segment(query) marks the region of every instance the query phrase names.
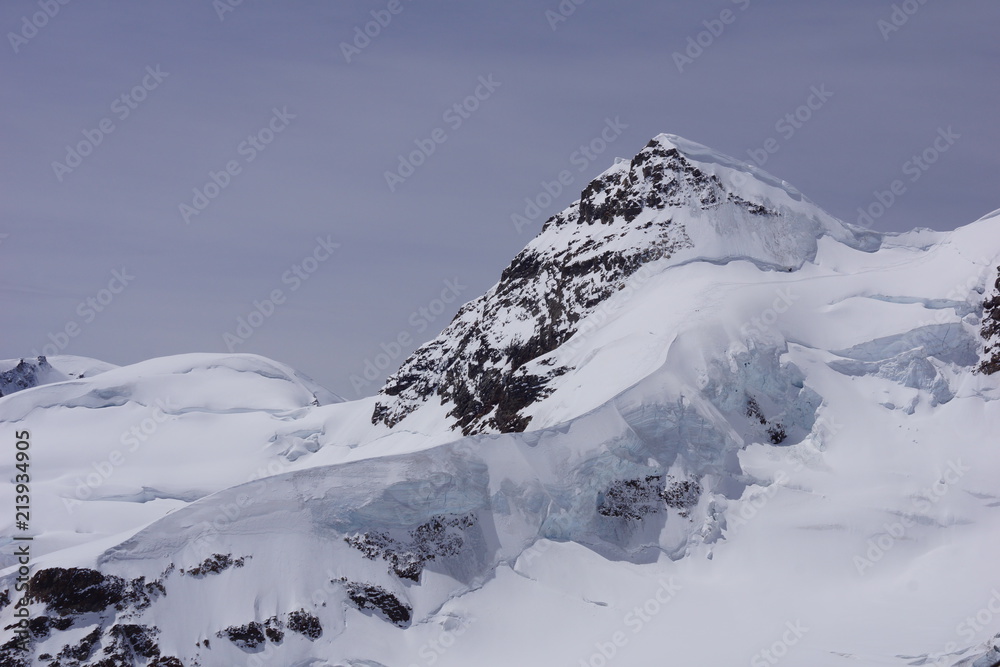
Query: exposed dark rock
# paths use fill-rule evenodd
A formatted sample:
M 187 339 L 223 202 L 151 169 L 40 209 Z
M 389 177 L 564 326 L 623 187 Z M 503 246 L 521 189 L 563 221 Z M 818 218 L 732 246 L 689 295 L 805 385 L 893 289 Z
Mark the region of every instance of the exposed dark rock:
M 222 631 L 218 632 L 216 636 L 223 638 L 227 638 L 235 645 L 245 651 L 250 652 L 256 652 L 266 641 L 263 624 L 254 621 L 242 626 L 231 626 Z
M 372 584 L 350 582 L 343 578 L 349 599 L 359 609 L 369 609 L 377 611 L 396 626 L 407 627 L 411 621 L 412 608 L 400 601 L 397 597 L 382 587 Z
M 692 507 L 697 504 L 702 491 L 702 488 L 699 482 L 694 480 L 681 480 L 669 484 L 662 492 L 662 496 L 667 506 L 680 510 L 681 516 L 687 516 L 688 510 Z
M 1000 267 L 998 267 L 998 277 L 994 284 L 993 294 L 983 304 L 983 315 L 981 329 L 981 335 L 986 344 L 983 349 L 984 357 L 978 368 L 983 374 L 993 374 L 1000 371 Z
M 81 663 L 90 659 L 102 635 L 102 630 L 98 627 L 93 630 L 89 633 L 74 646 L 67 645 L 58 653 L 57 660 L 69 663 Z
M 748 396 L 746 400 L 746 416 L 757 421 L 762 425 L 766 427 L 766 432 L 771 443 L 774 444 L 779 444 L 787 438 L 787 434 L 784 427 L 779 423 L 770 423 L 768 419 L 764 416 L 758 403 L 754 397 Z
M 29 667 L 28 657 L 29 651 L 29 644 L 21 637 L 15 636 L 2 645 L 0 645 L 0 664 L 4 667 Z
M 345 537 L 346 542 L 372 560 L 380 557 L 390 563 L 390 571 L 400 577 L 418 582 L 425 563 L 440 557 L 455 555 L 459 553 L 464 544 L 462 531 L 475 525 L 474 515 L 451 516 L 437 515 L 408 533 L 407 538 L 397 538 L 378 530 Z
M 150 662 L 148 667 L 184 667 L 183 663 L 178 658 L 171 656 L 167 657 L 161 657 Z
M 23 359 L 12 369 L 0 372 L 0 396 L 8 395 L 12 393 L 39 385 L 39 373 L 53 370 L 45 356 L 38 356 L 35 361 L 27 361 Z
M 114 665 L 129 665 L 139 662 L 138 658 L 150 659 L 159 657 L 160 651 L 155 638 L 159 632 L 158 628 L 132 624 L 115 624 L 108 632 L 108 636 L 111 641 L 110 647 L 105 650 L 106 657 L 103 661 L 112 660 Z
M 643 478 L 613 481 L 599 497 L 597 511 L 602 516 L 622 518 L 630 520 L 638 520 L 650 514 L 659 513 L 665 506 L 680 510 L 681 516 L 687 516 L 687 511 L 697 503 L 702 491 L 701 485 L 695 480 L 673 481 L 666 485 L 662 475 L 649 475 Z
M 28 628 L 32 636 L 36 639 L 41 640 L 48 637 L 53 626 L 52 619 L 46 616 L 38 616 L 40 617 L 31 618 L 28 622 Z
M 161 580 L 156 580 L 144 585 L 144 589 L 142 592 L 145 597 L 142 606 L 148 606 L 150 600 L 153 600 L 160 596 L 166 596 L 166 589 Z
M 569 341 L 582 321 L 611 296 L 623 289 L 645 263 L 668 257 L 692 244 L 684 227 L 660 212 L 654 220 L 645 217 L 643 212 L 680 208 L 706 210 L 726 205 L 739 207 L 750 215 L 775 216 L 779 213 L 727 191 L 718 177 L 704 172 L 679 152 L 654 139 L 626 166 L 611 170 L 587 185 L 578 203 L 546 221 L 542 234 L 558 234 L 564 243 L 531 242 L 503 272 L 497 285 L 482 297 L 463 306 L 442 334 L 416 351 L 384 384 L 371 421 L 394 426 L 428 400 L 439 401 L 448 408 L 448 416 L 465 435 L 487 432 L 516 432 L 525 430 L 531 422 L 524 409 L 551 394 L 552 380 L 570 369 L 543 365 L 544 356 Z M 624 249 L 619 239 L 628 234 L 629 242 Z
M 181 573 L 196 578 L 202 578 L 210 574 L 218 574 L 232 567 L 239 568 L 244 568 L 246 557 L 242 557 L 234 559 L 231 554 L 215 554 L 205 559 L 202 563 L 186 572 L 182 570 Z
M 29 583 L 29 589 L 33 600 L 45 603 L 49 610 L 63 616 L 74 614 L 102 611 L 123 601 L 126 593 L 126 581 L 116 576 L 106 576 L 95 570 L 76 568 L 47 568 L 34 573 Z
M 273 643 L 282 643 L 284 636 L 283 625 L 275 615 L 264 622 L 264 632 L 267 638 Z
M 32 600 L 45 603 L 49 611 L 61 616 L 103 611 L 112 607 L 119 610 L 128 608 L 139 610 L 147 608 L 153 600 L 167 593 L 161 581 L 146 582 L 143 576 L 130 581 L 111 575 L 105 575 L 95 570 L 80 568 L 48 568 L 35 573 L 28 584 Z
M 322 627 L 319 618 L 303 610 L 291 612 L 288 616 L 287 626 L 289 630 L 303 635 L 312 640 L 318 639 L 323 633 Z
M 747 417 L 758 420 L 761 425 L 766 425 L 767 421 L 762 412 L 755 398 L 748 396 L 746 400 L 746 411 L 745 413 Z
M 282 623 L 275 616 L 265 620 L 264 623 L 254 621 L 242 626 L 229 626 L 215 635 L 221 638 L 227 638 L 235 645 L 246 652 L 253 653 L 259 652 L 264 644 L 269 640 L 273 643 L 279 643 L 283 641 L 284 635 Z M 210 648 L 209 639 L 204 642 L 206 648 Z
M 658 475 L 651 475 L 641 479 L 615 480 L 604 493 L 599 497 L 597 511 L 601 516 L 618 517 L 633 520 L 638 520 L 649 514 L 658 512 L 663 509 L 661 496 L 663 488 L 663 477 Z

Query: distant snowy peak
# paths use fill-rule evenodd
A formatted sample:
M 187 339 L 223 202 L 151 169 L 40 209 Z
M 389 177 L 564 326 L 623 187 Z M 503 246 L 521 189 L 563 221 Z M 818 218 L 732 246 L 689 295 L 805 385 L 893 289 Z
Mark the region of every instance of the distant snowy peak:
M 52 375 L 58 375 L 44 356 L 40 356 L 35 360 L 20 359 L 12 366 L 0 371 L 0 396 L 7 395 L 49 382 Z M 4 365 L 8 366 L 10 362 Z
M 65 355 L 50 357 L 40 356 L 34 359 L 0 360 L 0 396 L 4 396 L 36 386 L 96 375 L 115 368 L 114 365 L 89 358 Z
M 578 322 L 626 285 L 626 281 L 645 265 L 656 262 L 656 270 L 691 261 L 750 261 L 764 269 L 794 271 L 815 257 L 819 237 L 828 236 L 858 249 L 875 250 L 881 237 L 843 224 L 819 209 L 788 184 L 760 170 L 673 135 L 656 136 L 630 161 L 621 160 L 586 186 L 579 200 L 548 220 L 541 231 L 504 271 L 498 283 L 484 296 L 465 305 L 443 333 L 416 351 L 385 383 L 372 417 L 373 423 L 394 426 L 434 397 L 446 408 L 450 424 L 466 434 L 523 431 L 531 420 L 522 411 L 550 393 L 553 380 L 570 369 L 546 364 L 542 358 L 573 337 Z
M 342 398 L 290 367 L 254 354 L 189 353 L 153 359 L 121 368 L 99 362 L 92 372 L 62 373 L 41 357 L 36 363 L 22 362 L 15 370 L 24 366 L 35 369 L 36 385 L 53 384 L 4 399 L 5 415 L 10 419 L 23 419 L 35 409 L 57 406 L 102 409 L 134 404 L 147 406 L 170 405 L 180 414 L 191 410 L 221 412 L 241 410 L 282 413 L 306 408 L 343 402 Z M 60 364 L 63 358 L 53 357 L 53 364 Z

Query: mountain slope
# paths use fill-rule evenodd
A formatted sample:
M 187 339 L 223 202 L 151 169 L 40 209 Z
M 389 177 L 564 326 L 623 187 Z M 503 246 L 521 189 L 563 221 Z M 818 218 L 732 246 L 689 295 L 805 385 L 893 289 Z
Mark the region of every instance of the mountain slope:
M 659 135 L 629 162 L 618 163 L 589 184 L 575 203 L 546 222 L 541 233 L 517 256 L 488 294 L 464 306 L 442 334 L 417 350 L 383 386 L 372 420 L 392 427 L 433 398 L 448 407 L 447 415 L 464 434 L 524 431 L 530 420 L 523 410 L 549 393 L 568 368 L 553 365 L 546 355 L 567 341 L 578 329 L 579 322 L 624 286 L 647 263 L 658 262 L 658 268 L 693 261 L 727 262 L 735 259 L 748 260 L 773 270 L 794 271 L 815 256 L 817 239 L 828 235 L 854 247 L 877 248 L 877 236 L 850 228 L 822 212 L 791 187 L 755 168 L 739 164 L 704 147 L 671 135 Z
M 679 138 L 661 135 L 632 161 L 606 171 L 564 217 L 553 218 L 488 294 L 466 306 L 453 323 L 400 369 L 413 381 L 398 393 L 341 403 L 287 367 L 252 355 L 182 355 L 25 390 L 0 399 L 5 439 L 30 430 L 34 501 L 29 637 L 25 650 L 17 646 L 17 562 L 0 572 L 0 665 L 314 666 L 694 664 L 809 665 L 989 665 L 1000 621 L 993 554 L 1000 548 L 999 383 L 988 367 L 995 355 L 993 317 L 1000 260 L 1000 215 L 951 231 L 878 236 L 838 223 L 779 180 Z M 111 455 L 130 434 L 142 444 L 114 465 Z

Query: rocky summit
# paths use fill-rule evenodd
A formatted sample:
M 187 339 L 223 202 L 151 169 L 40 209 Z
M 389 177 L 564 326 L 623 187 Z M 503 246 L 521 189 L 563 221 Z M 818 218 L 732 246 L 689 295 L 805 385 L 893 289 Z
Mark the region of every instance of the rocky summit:
M 0 465 L 10 506 L 30 495 L 30 518 L 4 514 L 0 574 L 0 666 L 9 667 L 230 667 L 234 665 L 365 667 L 552 665 L 750 665 L 996 667 L 1000 649 L 995 555 L 1000 549 L 1000 456 L 995 435 L 1000 426 L 1000 211 L 950 232 L 876 233 L 835 220 L 784 180 L 680 137 L 660 134 L 630 160 L 620 160 L 589 183 L 575 203 L 549 219 L 485 295 L 465 305 L 446 329 L 408 358 L 377 395 L 346 402 L 285 364 L 249 354 L 183 354 L 120 367 L 74 356 L 0 362 L 0 439 L 10 444 Z

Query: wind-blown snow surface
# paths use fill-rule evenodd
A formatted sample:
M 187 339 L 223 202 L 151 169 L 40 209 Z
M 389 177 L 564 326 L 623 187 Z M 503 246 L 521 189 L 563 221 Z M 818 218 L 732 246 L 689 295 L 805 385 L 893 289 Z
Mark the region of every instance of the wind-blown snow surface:
M 13 478 L 15 432 L 31 431 L 33 638 L 27 654 L 5 645 L 1 664 L 278 665 L 407 667 L 411 665 L 810 665 L 994 665 L 1000 653 L 988 643 L 1000 630 L 1000 488 L 998 378 L 975 371 L 983 360 L 982 305 L 994 289 L 1000 257 L 1000 215 L 945 233 L 922 231 L 882 238 L 836 222 L 782 181 L 679 138 L 663 135 L 650 144 L 676 167 L 625 187 L 608 211 L 641 192 L 680 183 L 675 205 L 642 205 L 633 220 L 666 224 L 691 241 L 669 255 L 648 255 L 641 231 L 615 214 L 593 226 L 565 214 L 530 245 L 551 257 L 591 236 L 615 257 L 642 257 L 630 273 L 605 262 L 589 275 L 609 293 L 576 313 L 559 344 L 524 363 L 559 370 L 519 413 L 524 431 L 463 436 L 448 404 L 429 393 L 391 427 L 370 417 L 385 396 L 343 403 L 285 366 L 251 355 L 183 355 L 23 390 L 0 399 L 5 477 Z M 10 590 L 0 643 L 14 639 L 17 570 L 9 542 L 0 590 Z M 486 340 L 504 341 L 512 320 L 474 321 Z M 440 368 L 410 364 L 410 372 L 434 376 Z M 460 341 L 438 340 L 430 349 L 461 349 Z M 5 535 L 16 535 L 12 511 L 2 519 Z M 3 485 L 4 506 L 13 509 L 13 486 Z M 719 204 L 707 207 L 697 194 L 712 191 Z M 510 370 L 510 358 L 497 357 L 496 368 Z

